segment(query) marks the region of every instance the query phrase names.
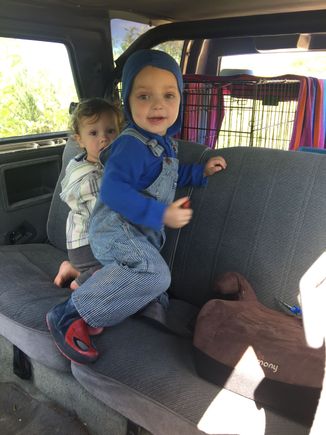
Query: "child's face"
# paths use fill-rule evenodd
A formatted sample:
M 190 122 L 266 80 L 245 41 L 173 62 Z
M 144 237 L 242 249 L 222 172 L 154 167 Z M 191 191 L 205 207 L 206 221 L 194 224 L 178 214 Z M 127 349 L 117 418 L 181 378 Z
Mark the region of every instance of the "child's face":
M 147 66 L 140 71 L 135 77 L 129 98 L 129 104 L 132 117 L 134 122 L 141 128 L 149 132 L 161 135 L 165 135 L 168 128 L 173 125 L 177 118 L 179 113 L 180 103 L 180 94 L 178 89 L 176 77 L 169 71 L 151 66 Z
M 79 134 L 76 134 L 76 139 L 81 147 L 86 149 L 87 153 L 87 160 L 91 162 L 97 162 L 100 151 L 112 142 L 119 135 L 118 122 L 114 113 L 105 112 L 101 114 L 98 120 L 95 115 L 91 117 L 82 117 L 80 123 L 79 130 Z

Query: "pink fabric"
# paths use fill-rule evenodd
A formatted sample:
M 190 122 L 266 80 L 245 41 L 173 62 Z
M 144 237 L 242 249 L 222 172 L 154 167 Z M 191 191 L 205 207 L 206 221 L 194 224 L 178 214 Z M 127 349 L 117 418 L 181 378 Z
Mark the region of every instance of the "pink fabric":
M 237 98 L 257 99 L 274 101 L 298 101 L 291 140 L 288 149 L 295 150 L 301 147 L 325 148 L 326 124 L 326 106 L 325 81 L 314 78 L 292 75 L 287 75 L 271 78 L 263 78 L 245 75 L 222 77 L 199 75 L 184 75 L 185 84 L 183 125 L 180 137 L 187 140 L 204 144 L 211 148 L 215 148 L 225 114 L 224 98 L 227 94 Z M 289 86 L 286 80 L 294 80 L 294 85 Z M 273 80 L 277 83 L 278 88 L 276 92 Z M 256 85 L 260 80 L 258 95 Z
M 223 93 L 220 84 L 216 82 L 216 77 L 193 75 L 186 75 L 184 78 L 185 87 L 184 98 L 184 113 L 183 126 L 181 136 L 183 139 L 204 144 L 212 148 L 215 147 L 219 131 L 223 120 L 224 114 Z
M 325 81 L 323 80 L 310 77 L 300 77 L 301 82 L 298 103 L 298 107 L 295 120 L 292 137 L 290 143 L 289 149 L 296 150 L 302 147 L 310 147 L 324 149 L 325 145 L 326 106 L 325 85 Z

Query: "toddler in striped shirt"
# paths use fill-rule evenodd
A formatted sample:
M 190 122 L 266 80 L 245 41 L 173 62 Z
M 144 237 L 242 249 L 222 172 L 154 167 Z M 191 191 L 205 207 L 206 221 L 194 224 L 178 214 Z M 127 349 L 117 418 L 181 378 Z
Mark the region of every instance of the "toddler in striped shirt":
M 66 225 L 66 241 L 69 260 L 62 263 L 53 282 L 60 287 L 72 280 L 70 287 L 73 291 L 89 278 L 101 265 L 95 258 L 89 244 L 89 228 L 90 218 L 99 192 L 100 184 L 103 173 L 103 166 L 99 160 L 99 153 L 111 144 L 120 132 L 122 125 L 122 114 L 116 106 L 101 98 L 91 98 L 80 102 L 72 113 L 71 124 L 75 139 L 83 151 L 69 162 L 66 169 L 66 174 L 62 181 L 62 190 L 60 197 L 70 208 Z

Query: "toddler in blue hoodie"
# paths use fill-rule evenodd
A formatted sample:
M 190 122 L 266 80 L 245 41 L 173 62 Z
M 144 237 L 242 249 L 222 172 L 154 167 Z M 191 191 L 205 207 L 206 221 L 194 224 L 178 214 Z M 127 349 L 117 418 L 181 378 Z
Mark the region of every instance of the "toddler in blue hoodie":
M 79 363 L 87 363 L 97 360 L 98 354 L 90 339 L 87 326 L 98 327 L 115 325 L 138 311 L 154 300 L 161 297 L 170 285 L 171 276 L 168 266 L 160 253 L 165 240 L 164 227 L 180 228 L 188 224 L 192 216 L 192 209 L 184 206 L 188 201 L 187 196 L 174 201 L 176 186 L 204 186 L 207 182 L 207 177 L 227 167 L 223 157 L 211 157 L 206 164 L 179 164 L 177 156 L 177 143 L 171 138 L 181 129 L 182 115 L 182 94 L 183 86 L 181 70 L 173 58 L 164 52 L 156 50 L 140 50 L 129 57 L 124 66 L 122 77 L 122 94 L 125 116 L 128 122 L 127 127 L 113 143 L 109 149 L 101 153 L 100 160 L 105 165 L 100 194 L 94 209 L 89 232 L 90 244 L 95 257 L 104 266 L 77 289 L 67 301 L 53 308 L 47 315 L 48 326 L 60 351 L 68 358 Z

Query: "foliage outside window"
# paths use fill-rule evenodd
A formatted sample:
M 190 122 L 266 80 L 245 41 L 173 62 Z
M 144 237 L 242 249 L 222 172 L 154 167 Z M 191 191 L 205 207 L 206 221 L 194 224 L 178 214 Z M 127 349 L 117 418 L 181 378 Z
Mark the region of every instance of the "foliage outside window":
M 0 98 L 1 102 L 0 113 L 0 138 L 60 131 L 64 131 L 68 129 L 70 102 L 78 100 L 66 48 L 64 44 L 6 38 L 0 38 Z
M 113 47 L 113 53 L 114 59 L 117 59 L 138 37 L 147 31 L 151 28 L 149 25 L 123 20 L 117 19 L 113 19 L 111 22 L 112 43 Z M 179 63 L 180 63 L 183 45 L 184 41 L 169 41 L 160 44 L 153 48 L 155 48 L 164 51 L 171 55 Z

